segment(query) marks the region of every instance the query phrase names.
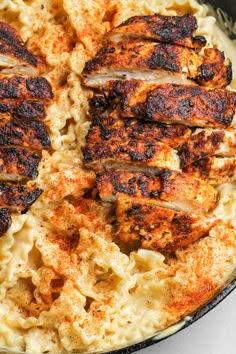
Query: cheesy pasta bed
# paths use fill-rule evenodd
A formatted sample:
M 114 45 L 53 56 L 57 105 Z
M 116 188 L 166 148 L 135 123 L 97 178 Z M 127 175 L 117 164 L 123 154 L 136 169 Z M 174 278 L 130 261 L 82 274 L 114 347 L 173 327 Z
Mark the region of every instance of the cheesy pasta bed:
M 45 191 L 27 213 L 13 217 L 12 226 L 0 240 L 0 347 L 33 353 L 73 351 L 84 352 L 105 351 L 118 346 L 124 346 L 131 341 L 137 341 L 169 326 L 190 314 L 215 294 L 231 276 L 236 267 L 236 250 L 235 213 L 236 197 L 235 184 L 229 183 L 219 186 L 219 203 L 213 214 L 225 222 L 225 226 L 219 225 L 212 229 L 209 235 L 177 251 L 173 257 L 166 258 L 160 253 L 142 249 L 125 254 L 112 239 L 112 216 L 107 206 L 91 198 L 83 199 L 84 190 L 94 187 L 95 173 L 83 169 L 81 149 L 90 123 L 87 118 L 88 101 L 93 92 L 81 85 L 81 75 L 85 62 L 96 53 L 105 32 L 131 16 L 157 13 L 168 15 L 195 14 L 199 24 L 198 35 L 204 35 L 209 43 L 223 51 L 232 61 L 234 74 L 230 89 L 236 91 L 236 46 L 219 28 L 206 5 L 200 5 L 194 0 L 122 0 L 118 1 L 106 0 L 2 0 L 0 4 L 0 20 L 8 23 L 18 30 L 30 50 L 43 58 L 47 66 L 45 76 L 52 85 L 55 96 L 54 102 L 48 107 L 46 123 L 49 129 L 53 153 L 44 152 L 40 166 L 38 178 L 34 182 Z

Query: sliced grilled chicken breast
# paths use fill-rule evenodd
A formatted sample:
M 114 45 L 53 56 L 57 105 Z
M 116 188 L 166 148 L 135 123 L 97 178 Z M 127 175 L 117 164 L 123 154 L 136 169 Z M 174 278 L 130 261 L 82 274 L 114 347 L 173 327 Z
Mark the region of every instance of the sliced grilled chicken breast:
M 50 145 L 50 139 L 44 124 L 39 121 L 6 121 L 0 120 L 0 146 L 12 146 L 12 145 L 24 147 L 30 147 L 33 149 L 40 150 L 45 149 L 49 149 Z
M 140 140 L 144 139 L 149 142 L 152 141 L 158 141 L 167 144 L 171 147 L 177 147 L 183 144 L 191 134 L 191 130 L 184 126 L 179 124 L 168 126 L 164 124 L 150 123 L 138 120 L 133 119 L 127 120 L 123 120 L 117 119 L 113 117 L 105 117 L 100 115 L 94 117 L 90 128 L 88 133 L 86 139 L 87 144 L 92 144 L 100 142 L 104 142 L 105 144 L 110 140 L 122 143 L 125 141 L 133 140 L 135 139 Z
M 131 198 L 134 200 L 142 200 L 149 203 L 158 205 L 172 209 L 188 212 L 202 213 L 210 211 L 216 206 L 217 196 L 216 190 L 205 181 L 192 177 L 187 174 L 175 171 L 165 171 L 157 175 L 149 172 L 133 172 L 125 170 L 118 170 L 116 171 L 112 171 L 97 173 L 96 180 L 96 185 L 100 198 L 105 201 L 112 201 L 116 200 L 118 196 L 122 196 Z
M 226 157 L 234 156 L 236 152 L 236 130 L 203 129 L 197 129 L 187 140 L 182 146 L 180 153 L 181 167 L 184 167 L 196 161 L 209 156 L 222 156 Z
M 51 86 L 45 78 L 41 77 L 29 78 L 25 77 L 13 76 L 8 76 L 6 77 L 0 77 L 0 99 L 41 99 L 47 101 L 52 99 L 53 95 Z
M 197 28 L 197 21 L 195 17 L 189 14 L 181 16 L 166 16 L 155 14 L 156 15 L 144 16 L 134 16 L 121 23 L 120 25 L 112 29 L 106 36 L 109 41 L 118 42 L 128 38 L 150 39 L 162 42 L 180 45 L 199 50 L 206 44 L 206 39 L 202 36 L 198 36 L 194 37 L 193 34 Z
M 12 73 L 28 75 L 33 76 L 37 76 L 45 70 L 45 66 L 40 58 L 36 57 L 32 53 L 28 51 L 21 38 L 18 32 L 12 27 L 6 23 L 0 22 L 0 72 L 6 74 Z
M 153 170 L 158 170 L 161 168 L 168 168 L 178 170 L 179 168 L 179 158 L 176 151 L 166 144 L 152 140 L 149 141 L 145 139 L 127 139 L 122 142 L 115 139 L 109 139 L 105 141 L 85 145 L 82 149 L 85 166 L 92 168 L 97 171 L 105 169 L 116 169 L 119 165 L 121 169 L 122 166 L 132 170 L 145 170 L 149 168 Z
M 41 158 L 41 155 L 37 152 L 32 151 L 25 148 L 17 147 L 8 147 L 6 148 L 0 148 L 0 180 L 11 181 L 19 181 L 27 179 L 36 178 L 38 174 L 37 168 Z
M 19 185 L 11 183 L 0 183 L 0 203 L 1 207 L 7 207 L 11 209 L 13 211 L 20 211 L 25 209 L 32 205 L 42 193 L 42 189 L 29 186 L 25 185 Z
M 236 181 L 236 157 L 226 157 L 224 158 L 212 156 L 210 157 L 204 158 L 197 161 L 192 164 L 187 166 L 184 170 L 185 172 L 190 174 L 195 177 L 207 180 L 210 184 L 215 185 L 223 183 Z
M 0 119 L 8 119 L 8 120 L 13 118 L 18 119 L 29 119 L 27 120 L 35 119 L 42 120 L 46 117 L 46 113 L 45 109 L 44 104 L 42 101 L 38 100 L 32 100 L 6 99 L 2 99 L 4 100 L 0 100 Z
M 191 126 L 210 127 L 229 127 L 235 114 L 236 106 L 236 92 L 219 89 L 208 90 L 204 88 L 197 86 L 170 84 L 151 85 L 141 81 L 131 81 L 115 81 L 108 83 L 109 91 L 107 98 L 107 102 L 116 102 L 117 105 L 114 113 L 122 117 L 127 118 L 133 117 L 145 120 L 169 123 L 179 123 Z
M 213 217 L 198 215 L 194 215 L 184 212 L 178 212 L 173 210 L 165 209 L 155 205 L 142 203 L 129 200 L 119 197 L 117 202 L 116 213 L 118 226 L 117 235 L 121 241 L 131 243 L 129 242 L 139 241 L 142 248 L 167 252 L 174 251 L 180 247 L 184 247 L 205 235 L 207 235 L 210 229 L 218 223 L 217 219 Z
M 210 87 L 217 87 L 221 88 L 226 86 L 232 81 L 232 69 L 231 62 L 225 59 L 224 54 L 217 49 L 213 48 L 205 49 L 206 56 L 200 56 L 192 49 L 175 45 L 162 43 L 157 43 L 146 41 L 140 41 L 135 39 L 117 43 L 101 48 L 96 55 L 96 56 L 87 62 L 83 71 L 85 85 L 96 87 L 111 79 L 141 79 L 145 81 L 158 82 L 166 81 L 171 82 L 181 82 L 181 78 L 175 81 L 174 77 L 184 74 L 186 78 L 193 79 L 202 85 L 206 85 Z
M 6 208 L 0 208 L 0 236 L 2 236 L 8 229 L 11 225 L 12 222 L 10 209 Z

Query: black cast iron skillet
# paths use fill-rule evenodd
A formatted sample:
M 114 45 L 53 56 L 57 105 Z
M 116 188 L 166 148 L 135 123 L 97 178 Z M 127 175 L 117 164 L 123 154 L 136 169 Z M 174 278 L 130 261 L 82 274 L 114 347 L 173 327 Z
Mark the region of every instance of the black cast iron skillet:
M 236 271 L 220 293 L 210 301 L 206 304 L 194 314 L 189 317 L 189 319 L 180 322 L 166 330 L 158 333 L 155 333 L 153 337 L 144 340 L 138 343 L 128 345 L 128 346 L 122 349 L 118 349 L 105 353 L 108 354 L 129 354 L 155 344 L 159 342 L 165 338 L 170 336 L 187 327 L 191 324 L 195 322 L 207 313 L 217 305 L 228 295 L 236 288 Z M 203 2 L 212 5 L 216 10 L 219 9 L 223 10 L 229 17 L 234 22 L 236 22 L 236 0 L 208 0 Z M 236 39 L 236 34 L 229 33 L 230 39 Z

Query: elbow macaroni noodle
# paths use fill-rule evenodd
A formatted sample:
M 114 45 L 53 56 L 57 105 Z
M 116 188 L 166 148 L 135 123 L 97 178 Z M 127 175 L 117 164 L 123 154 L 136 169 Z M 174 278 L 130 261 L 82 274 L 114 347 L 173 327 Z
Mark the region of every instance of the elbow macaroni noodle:
M 236 193 L 234 184 L 219 185 L 219 203 L 213 213 L 228 225 L 228 229 L 220 225 L 216 226 L 209 235 L 176 252 L 176 257 L 167 259 L 160 253 L 141 249 L 128 255 L 122 253 L 111 237 L 111 224 L 107 223 L 109 208 L 90 199 L 82 200 L 84 189 L 93 187 L 95 173 L 82 170 L 82 157 L 80 149 L 89 126 L 86 115 L 92 91 L 81 86 L 81 74 L 84 64 L 98 49 L 100 39 L 108 29 L 133 15 L 159 13 L 166 15 L 184 14 L 188 11 L 197 17 L 199 25 L 198 34 L 206 36 L 208 42 L 222 50 L 232 60 L 235 79 L 230 88 L 236 90 L 236 45 L 221 31 L 206 5 L 200 5 L 194 0 L 120 0 L 115 13 L 115 1 L 103 0 L 3 0 L 0 4 L 0 20 L 7 22 L 16 28 L 27 43 L 29 49 L 43 57 L 47 65 L 45 76 L 52 84 L 56 98 L 48 108 L 47 119 L 53 150 L 52 154 L 44 152 L 37 184 L 44 189 L 44 193 L 25 215 L 14 216 L 12 226 L 0 240 L 0 347 L 15 351 L 25 351 L 31 353 L 73 351 L 84 352 L 105 351 L 118 346 L 124 346 L 131 341 L 137 341 L 167 327 L 185 317 L 217 292 L 236 268 L 236 246 L 235 219 Z

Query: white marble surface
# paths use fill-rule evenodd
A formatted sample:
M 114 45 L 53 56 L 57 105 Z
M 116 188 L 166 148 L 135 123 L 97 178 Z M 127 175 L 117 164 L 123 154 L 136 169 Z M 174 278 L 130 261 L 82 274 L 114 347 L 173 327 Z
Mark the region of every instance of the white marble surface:
M 159 343 L 153 346 L 137 352 L 137 354 L 236 354 L 236 289 L 231 294 L 212 310 L 202 318 L 187 328 L 171 337 L 166 339 Z

